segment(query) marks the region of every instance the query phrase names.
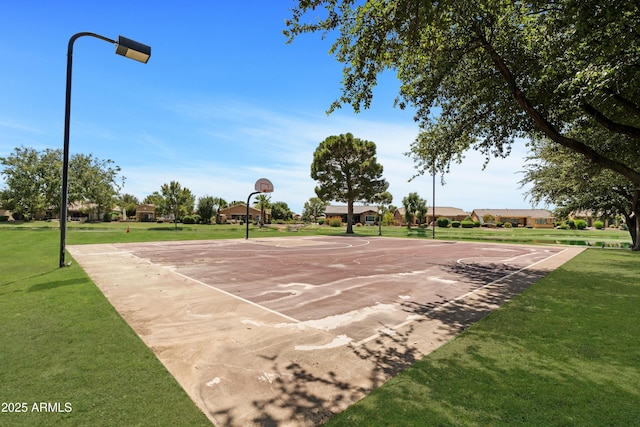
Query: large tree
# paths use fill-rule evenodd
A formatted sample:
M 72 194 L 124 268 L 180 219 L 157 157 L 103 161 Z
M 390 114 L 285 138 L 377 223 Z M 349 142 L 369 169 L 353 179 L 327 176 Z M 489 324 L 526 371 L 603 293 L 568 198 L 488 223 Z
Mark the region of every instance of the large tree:
M 355 201 L 369 202 L 373 201 L 376 195 L 387 190 L 388 184 L 382 176 L 383 168 L 377 161 L 375 143 L 354 137 L 351 133 L 334 136 L 330 136 L 320 143 L 315 151 L 311 169 L 311 177 L 320 184 L 314 188 L 319 199 L 326 201 L 334 200 L 340 202 L 347 203 L 347 234 L 353 234 L 353 206 Z
M 109 159 L 105 160 L 98 159 L 91 155 L 77 154 L 72 156 L 69 163 L 69 191 L 68 200 L 71 202 L 82 202 L 88 205 L 96 205 L 90 209 L 95 209 L 99 218 L 101 217 L 103 212 L 109 212 L 117 202 L 116 197 L 120 190 L 124 184 L 125 178 L 119 177 L 120 167 L 115 165 L 113 161 Z
M 402 201 L 405 212 L 404 217 L 408 229 L 410 229 L 417 215 L 417 221 L 420 225 L 424 220 L 424 216 L 426 216 L 426 200 L 420 197 L 417 192 L 411 192 L 408 196 L 404 197 Z
M 633 248 L 637 245 L 636 223 L 637 218 L 633 213 L 633 207 L 638 201 L 632 183 L 614 172 L 589 162 L 582 156 L 575 152 L 543 138 L 534 141 L 521 184 L 534 184 L 527 193 L 533 202 L 555 205 L 556 216 L 566 217 L 573 213 L 581 211 L 591 211 L 596 215 L 603 218 L 624 217 L 631 237 Z M 608 142 L 613 150 L 617 144 L 616 140 Z M 607 138 L 600 129 L 594 129 L 603 138 Z M 636 162 L 640 162 L 640 157 L 636 155 Z
M 214 197 L 206 195 L 208 196 L 199 197 L 197 207 L 197 211 L 201 218 L 204 224 L 208 224 L 211 222 L 211 218 L 214 217 Z
M 540 0 L 525 2 L 494 0 L 447 0 L 441 1 L 417 0 L 299 0 L 285 31 L 290 40 L 304 32 L 339 32 L 331 51 L 344 65 L 342 94 L 330 109 L 349 103 L 356 111 L 369 107 L 378 75 L 385 70 L 394 70 L 402 84 L 397 101 L 399 107 L 412 106 L 422 130 L 410 150 L 419 173 L 447 171 L 452 161 L 461 161 L 463 152 L 471 148 L 479 150 L 487 156 L 507 156 L 513 143 L 520 138 L 540 135 L 585 157 L 588 161 L 615 172 L 632 183 L 637 200 L 640 190 L 640 168 L 625 161 L 629 153 L 637 153 L 640 139 L 640 68 L 637 63 L 640 47 L 640 5 L 635 1 L 601 0 Z M 627 136 L 617 150 L 607 150 L 600 142 L 568 133 L 585 121 L 612 134 Z M 305 21 L 310 10 L 318 20 Z M 635 203 L 633 213 L 640 216 L 640 205 Z M 327 14 L 317 15 L 320 8 L 325 8 Z
M 162 184 L 160 193 L 155 192 L 149 197 L 160 213 L 173 215 L 175 226 L 177 230 L 177 223 L 182 216 L 192 213 L 194 208 L 195 201 L 195 197 L 188 188 L 183 188 L 179 182 L 172 181 L 168 184 Z
M 327 204 L 328 203 L 317 197 L 311 197 L 308 201 L 304 203 L 302 215 L 302 219 L 305 221 L 309 221 L 316 222 L 317 218 L 324 215 Z
M 40 152 L 32 148 L 19 147 L 14 149 L 13 153 L 5 157 L 0 157 L 0 163 L 3 167 L 2 171 L 7 185 L 5 207 L 13 211 L 15 217 L 22 216 L 28 219 L 44 213 L 50 205 L 59 206 L 61 179 L 61 151 L 47 150 Z
M 62 150 L 46 149 L 40 152 L 32 148 L 20 147 L 14 149 L 13 153 L 8 156 L 0 158 L 0 162 L 7 187 L 7 208 L 28 218 L 43 214 L 47 211 L 60 212 L 61 190 Z M 80 202 L 88 205 L 95 204 L 99 213 L 110 209 L 113 205 L 117 194 L 124 182 L 124 177 L 119 176 L 120 168 L 110 160 L 99 160 L 92 155 L 76 154 L 70 157 L 69 168 L 69 203 Z
M 221 197 L 205 196 L 198 199 L 198 213 L 201 217 L 204 223 L 210 223 L 212 219 L 215 221 L 217 221 L 220 209 L 224 209 L 228 206 L 227 202 Z
M 289 220 L 293 218 L 293 213 L 290 209 L 287 203 L 282 201 L 278 201 L 271 204 L 271 216 L 272 220 Z
M 121 208 L 125 210 L 126 215 L 130 218 L 134 218 L 136 214 L 136 208 L 140 203 L 137 197 L 133 195 L 129 194 L 122 194 L 119 198 L 118 202 Z

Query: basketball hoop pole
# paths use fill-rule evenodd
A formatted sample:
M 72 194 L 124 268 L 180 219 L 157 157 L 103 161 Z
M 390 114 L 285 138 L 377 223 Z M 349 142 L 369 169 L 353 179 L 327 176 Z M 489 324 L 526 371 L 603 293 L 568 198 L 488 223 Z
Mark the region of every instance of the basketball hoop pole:
M 253 195 L 261 193 L 261 191 L 253 191 L 248 197 L 246 207 L 246 215 L 245 219 L 246 227 L 246 239 L 250 238 L 249 237 L 249 207 L 250 199 Z
M 274 188 L 272 182 L 265 178 L 261 178 L 256 181 L 254 187 L 255 191 L 250 194 L 247 200 L 246 209 L 246 238 L 248 241 L 249 235 L 249 205 L 251 196 L 261 193 L 269 193 L 273 192 Z

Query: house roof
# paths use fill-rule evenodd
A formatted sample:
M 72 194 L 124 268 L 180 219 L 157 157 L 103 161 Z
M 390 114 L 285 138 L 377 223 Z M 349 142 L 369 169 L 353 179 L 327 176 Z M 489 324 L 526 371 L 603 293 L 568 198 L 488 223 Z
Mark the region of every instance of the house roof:
M 481 219 L 484 215 L 492 215 L 496 217 L 519 217 L 542 218 L 554 218 L 553 214 L 549 211 L 545 209 L 474 209 L 473 213 L 475 213 L 477 217 Z
M 328 205 L 325 209 L 325 216 L 336 215 L 346 215 L 348 212 L 348 206 L 344 205 Z M 378 208 L 375 206 L 364 205 L 358 206 L 353 205 L 353 214 L 362 214 L 368 212 L 377 212 Z
M 453 217 L 458 216 L 465 216 L 469 215 L 467 212 L 459 208 L 453 207 L 435 206 L 435 212 L 437 216 Z M 397 209 L 397 211 L 400 215 L 404 215 L 405 211 L 404 207 L 402 207 Z M 431 215 L 433 211 L 433 207 L 429 206 L 427 209 L 427 214 Z
M 227 208 L 221 209 L 219 210 L 219 214 L 223 215 L 234 214 L 246 214 L 247 206 L 243 203 L 239 203 L 241 204 L 236 204 Z M 260 214 L 260 210 L 253 207 L 249 205 L 249 214 Z M 269 213 L 267 210 L 265 213 Z

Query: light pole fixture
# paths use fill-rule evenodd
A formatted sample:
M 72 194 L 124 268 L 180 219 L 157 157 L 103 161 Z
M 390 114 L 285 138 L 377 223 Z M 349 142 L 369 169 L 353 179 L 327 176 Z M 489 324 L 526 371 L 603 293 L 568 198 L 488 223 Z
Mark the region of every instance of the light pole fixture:
M 68 178 L 69 156 L 69 140 L 71 95 L 72 69 L 73 49 L 74 42 L 80 37 L 89 36 L 103 40 L 116 45 L 116 53 L 126 57 L 143 63 L 147 63 L 151 55 L 151 47 L 121 36 L 119 36 L 118 41 L 90 32 L 80 32 L 71 37 L 68 44 L 67 59 L 66 88 L 64 129 L 63 163 L 62 178 L 62 185 L 60 215 L 60 250 L 59 267 L 65 267 L 65 261 L 66 226 L 68 202 Z
M 246 238 L 248 241 L 249 235 L 249 207 L 250 199 L 253 195 L 261 193 L 270 193 L 274 191 L 274 187 L 270 180 L 262 178 L 257 180 L 254 187 L 255 191 L 249 194 L 247 201 L 246 208 L 246 215 L 245 219 L 246 227 Z

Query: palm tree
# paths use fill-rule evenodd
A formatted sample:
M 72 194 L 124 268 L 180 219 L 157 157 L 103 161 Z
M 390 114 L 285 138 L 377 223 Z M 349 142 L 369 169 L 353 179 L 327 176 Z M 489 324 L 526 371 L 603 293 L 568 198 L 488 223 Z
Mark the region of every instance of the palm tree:
M 254 206 L 260 207 L 260 226 L 263 227 L 264 225 L 265 213 L 265 209 L 270 207 L 270 201 L 271 197 L 265 194 L 261 194 L 256 197 L 256 198 L 254 202 Z

